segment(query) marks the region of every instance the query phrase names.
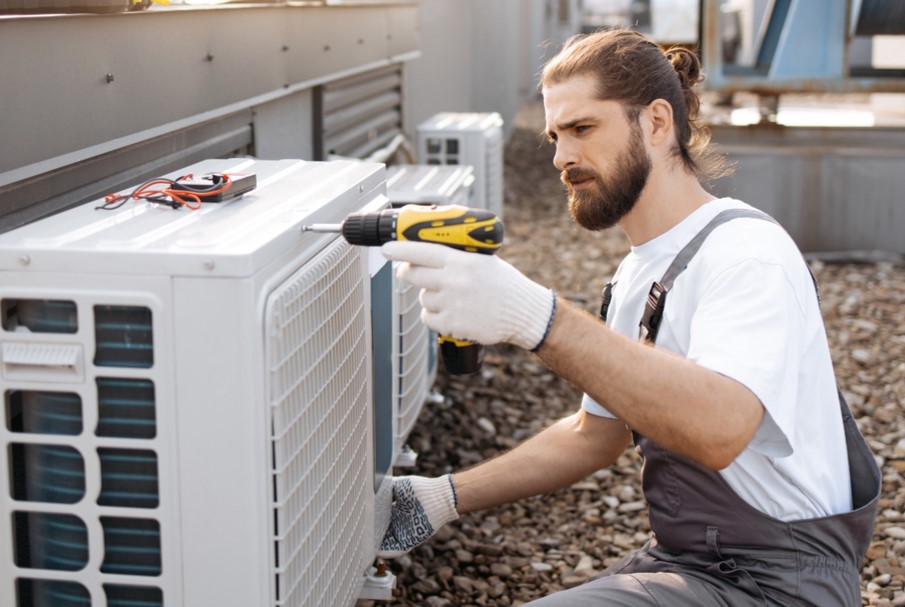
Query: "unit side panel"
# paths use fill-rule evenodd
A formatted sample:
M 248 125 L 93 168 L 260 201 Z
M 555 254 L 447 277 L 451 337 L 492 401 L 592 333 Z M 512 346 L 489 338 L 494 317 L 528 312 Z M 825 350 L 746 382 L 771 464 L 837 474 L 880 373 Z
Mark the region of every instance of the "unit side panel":
M 173 365 L 178 369 L 180 478 L 182 499 L 185 593 L 185 605 L 213 605 L 232 607 L 268 604 L 271 598 L 269 572 L 272 562 L 270 546 L 268 416 L 264 395 L 260 323 L 253 280 L 183 278 L 174 280 L 174 322 L 177 344 Z

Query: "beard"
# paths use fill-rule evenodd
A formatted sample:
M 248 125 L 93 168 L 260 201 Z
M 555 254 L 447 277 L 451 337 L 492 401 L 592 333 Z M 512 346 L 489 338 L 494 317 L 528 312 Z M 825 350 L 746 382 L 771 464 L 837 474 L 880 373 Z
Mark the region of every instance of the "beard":
M 614 226 L 634 208 L 646 184 L 651 171 L 651 160 L 644 147 L 639 125 L 634 125 L 625 153 L 621 155 L 606 181 L 595 171 L 577 168 L 562 171 L 561 180 L 567 189 L 569 214 L 577 224 L 591 231 L 598 231 Z M 592 178 L 594 183 L 579 191 L 575 191 L 570 184 Z

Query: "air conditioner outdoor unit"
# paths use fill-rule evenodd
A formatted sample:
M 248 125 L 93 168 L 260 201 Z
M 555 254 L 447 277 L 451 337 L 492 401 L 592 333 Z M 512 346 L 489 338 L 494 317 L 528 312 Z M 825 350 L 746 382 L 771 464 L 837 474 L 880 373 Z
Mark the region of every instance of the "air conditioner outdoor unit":
M 502 119 L 498 113 L 463 113 L 441 112 L 421 123 L 417 128 L 417 156 L 419 163 L 431 165 L 470 165 L 474 167 L 475 181 L 475 206 L 492 211 L 502 219 L 503 207 L 503 155 L 504 143 Z
M 263 607 L 347 607 L 358 598 L 389 518 L 390 483 L 375 454 L 390 435 L 375 433 L 374 363 L 371 317 L 387 313 L 372 305 L 372 287 L 388 277 L 374 250 L 351 246 L 336 235 L 302 232 L 302 224 L 340 222 L 348 213 L 386 208 L 384 166 L 375 163 L 229 160 L 206 160 L 172 175 L 255 172 L 258 187 L 240 199 L 204 204 L 196 211 L 130 201 L 116 211 L 96 210 L 97 203 L 83 205 L 0 235 L 0 367 L 4 411 L 0 441 L 7 464 L 0 471 L 0 605 L 7 607 Z

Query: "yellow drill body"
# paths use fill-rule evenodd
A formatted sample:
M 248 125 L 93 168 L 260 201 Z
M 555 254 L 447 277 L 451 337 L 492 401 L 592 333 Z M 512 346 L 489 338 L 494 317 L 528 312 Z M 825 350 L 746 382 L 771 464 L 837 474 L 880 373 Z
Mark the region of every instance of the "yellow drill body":
M 326 232 L 339 232 L 351 245 L 378 246 L 394 240 L 429 242 L 440 244 L 464 251 L 486 254 L 495 254 L 502 244 L 504 235 L 502 222 L 492 212 L 482 209 L 474 209 L 459 205 L 407 205 L 397 209 L 387 209 L 372 213 L 352 213 L 340 224 L 317 224 L 304 227 L 305 231 Z M 483 359 L 483 346 L 472 342 L 441 336 L 439 343 L 445 366 L 450 373 L 457 374 L 473 373 L 480 369 Z

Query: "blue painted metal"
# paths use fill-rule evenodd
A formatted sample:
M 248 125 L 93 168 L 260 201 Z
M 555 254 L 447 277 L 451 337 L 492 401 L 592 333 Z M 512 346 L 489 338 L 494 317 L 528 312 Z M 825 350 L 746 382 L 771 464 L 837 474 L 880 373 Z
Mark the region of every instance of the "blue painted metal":
M 746 91 L 766 95 L 777 95 L 785 93 L 832 93 L 905 92 L 905 70 L 858 70 L 854 76 L 849 65 L 850 17 L 853 13 L 853 0 L 773 0 L 768 11 L 768 25 L 754 52 L 753 65 L 746 66 L 727 62 L 724 58 L 722 29 L 724 16 L 721 12 L 722 0 L 701 0 L 701 29 L 702 59 L 707 74 L 706 89 L 726 93 Z M 894 19 L 897 0 L 888 0 L 887 9 Z M 871 3 L 872 19 L 877 20 L 878 2 Z M 854 20 L 860 15 L 862 4 L 857 5 Z

